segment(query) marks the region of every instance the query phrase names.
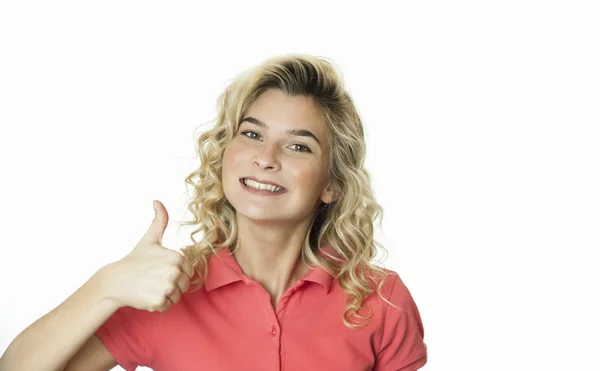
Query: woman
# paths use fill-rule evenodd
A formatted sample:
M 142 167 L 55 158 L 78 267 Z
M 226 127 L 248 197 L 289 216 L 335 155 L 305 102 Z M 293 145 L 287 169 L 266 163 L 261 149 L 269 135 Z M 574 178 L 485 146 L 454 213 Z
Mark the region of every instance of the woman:
M 378 244 L 373 240 L 373 224 L 382 211 L 371 192 L 369 175 L 363 167 L 365 146 L 361 120 L 335 69 L 326 60 L 307 55 L 289 55 L 271 59 L 237 77 L 220 96 L 216 126 L 199 137 L 200 167 L 185 179 L 196 189 L 189 207 L 195 219 L 187 223 L 200 226 L 192 235 L 193 244 L 182 249 L 183 256 L 160 246 L 169 217 L 161 202 L 155 202 L 156 220 L 134 250 L 122 260 L 107 265 L 58 308 L 53 321 L 42 317 L 43 325 L 59 332 L 60 325 L 80 325 L 78 337 L 60 338 L 66 350 L 43 360 L 45 366 L 57 365 L 66 370 L 107 370 L 119 364 L 129 371 L 140 365 L 162 370 L 418 370 L 428 359 L 419 312 L 410 294 L 397 273 L 372 264 Z M 16 355 L 26 347 L 48 355 L 51 349 L 31 340 L 35 329 L 26 329 L 11 345 L 4 356 Z M 84 320 L 67 319 L 68 311 Z M 203 232 L 199 243 L 193 238 L 197 232 Z

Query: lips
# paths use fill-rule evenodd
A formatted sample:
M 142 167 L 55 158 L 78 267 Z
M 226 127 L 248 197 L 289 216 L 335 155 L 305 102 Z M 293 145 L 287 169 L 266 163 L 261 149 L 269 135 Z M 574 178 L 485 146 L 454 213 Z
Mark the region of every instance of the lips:
M 268 181 L 269 180 L 264 180 L 249 176 L 250 177 L 246 177 L 240 178 L 240 181 L 244 180 L 242 179 L 247 179 L 251 180 L 264 184 L 272 185 L 274 186 L 281 187 L 283 192 L 284 191 L 286 190 L 285 187 L 282 186 L 274 182 Z

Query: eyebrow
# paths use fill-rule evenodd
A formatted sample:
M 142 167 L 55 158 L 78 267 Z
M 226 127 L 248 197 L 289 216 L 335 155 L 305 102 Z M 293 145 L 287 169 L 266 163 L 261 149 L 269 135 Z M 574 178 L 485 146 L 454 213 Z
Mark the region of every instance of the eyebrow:
M 288 133 L 292 135 L 308 137 L 312 138 L 321 146 L 320 142 L 314 134 L 308 130 L 302 129 L 292 129 L 285 131 Z M 264 128 L 269 129 L 269 126 L 267 125 L 263 122 L 253 117 L 248 116 L 248 117 L 243 118 L 240 123 L 240 125 L 245 121 Z

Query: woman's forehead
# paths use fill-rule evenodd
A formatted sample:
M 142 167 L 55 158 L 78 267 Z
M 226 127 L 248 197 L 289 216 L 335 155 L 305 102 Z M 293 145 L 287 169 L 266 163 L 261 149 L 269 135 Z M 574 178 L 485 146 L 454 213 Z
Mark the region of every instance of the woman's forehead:
M 315 136 L 320 144 L 323 145 L 327 142 L 327 129 L 325 120 L 321 112 L 312 97 L 303 95 L 289 96 L 278 90 L 271 89 L 260 95 L 241 118 L 240 125 L 243 123 L 259 127 L 269 131 L 273 130 L 295 134 L 309 134 L 304 136 L 310 137 L 310 133 Z

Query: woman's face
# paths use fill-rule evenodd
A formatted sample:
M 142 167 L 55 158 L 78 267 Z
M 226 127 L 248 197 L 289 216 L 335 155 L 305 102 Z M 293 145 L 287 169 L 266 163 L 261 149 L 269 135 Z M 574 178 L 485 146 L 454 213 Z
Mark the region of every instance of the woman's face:
M 314 105 L 312 98 L 305 96 L 288 97 L 278 89 L 269 89 L 260 95 L 244 115 L 238 130 L 224 152 L 223 165 L 223 184 L 225 196 L 237 212 L 250 219 L 265 221 L 300 221 L 310 216 L 320 201 L 327 203 L 335 201 L 334 193 L 328 188 L 329 148 L 325 122 Z M 256 191 L 243 184 L 240 179 L 249 177 L 277 184 L 285 189 L 281 192 Z

